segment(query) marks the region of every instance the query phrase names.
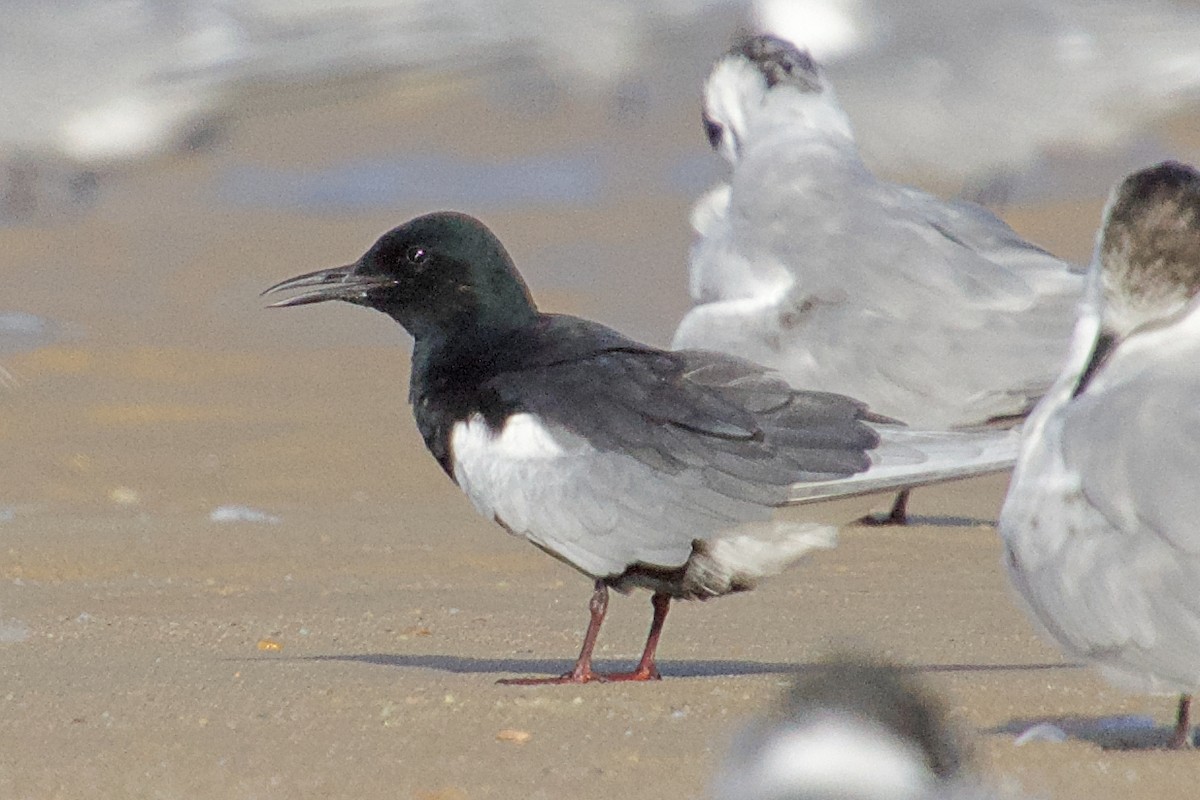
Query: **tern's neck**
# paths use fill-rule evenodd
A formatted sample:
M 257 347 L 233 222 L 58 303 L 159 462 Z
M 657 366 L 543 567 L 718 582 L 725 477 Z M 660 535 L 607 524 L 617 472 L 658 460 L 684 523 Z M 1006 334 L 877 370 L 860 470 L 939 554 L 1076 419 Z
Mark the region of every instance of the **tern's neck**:
M 1089 380 L 1094 376 L 1089 373 L 1089 367 L 1100 343 L 1102 302 L 1097 271 L 1093 268 L 1089 274 L 1083 297 L 1078 306 L 1078 315 L 1068 354 L 1058 378 L 1041 399 L 1027 420 L 1024 428 L 1026 441 L 1031 441 L 1039 438 L 1048 418 L 1073 399 L 1086 375 Z
M 786 129 L 798 135 L 854 144 L 854 134 L 849 118 L 841 108 L 831 89 L 827 87 L 821 93 L 802 93 L 792 92 L 768 97 L 762 108 L 754 116 L 753 124 L 763 135 L 769 135 L 776 130 Z
M 815 95 L 807 103 L 768 104 L 752 119 L 745 139 L 748 144 L 743 157 L 758 149 L 775 154 L 784 153 L 799 154 L 812 150 L 820 151 L 822 159 L 857 162 L 861 161 L 848 119 L 835 104 L 822 103 Z

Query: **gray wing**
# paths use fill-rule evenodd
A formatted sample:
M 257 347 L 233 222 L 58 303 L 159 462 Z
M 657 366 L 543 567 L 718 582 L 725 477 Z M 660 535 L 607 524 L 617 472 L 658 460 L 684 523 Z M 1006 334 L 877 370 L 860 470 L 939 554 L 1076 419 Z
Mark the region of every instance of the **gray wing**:
M 1031 574 L 1020 577 L 1036 595 L 1031 600 L 1052 632 L 1077 653 L 1097 659 L 1119 681 L 1141 689 L 1188 690 L 1197 680 L 1196 656 L 1200 648 L 1200 530 L 1200 502 L 1194 480 L 1200 472 L 1200 379 L 1189 373 L 1194 362 L 1185 358 L 1184 368 L 1148 369 L 1137 379 L 1094 387 L 1071 403 L 1064 419 L 1062 453 L 1067 472 L 1077 477 L 1081 498 L 1065 497 L 1063 529 L 1039 534 L 1063 537 L 1065 544 L 1047 567 L 1054 575 Z M 1113 368 L 1139 369 L 1128 361 Z
M 1195 362 L 1188 362 L 1185 369 L 1147 369 L 1136 379 L 1113 384 L 1106 379 L 1113 375 L 1106 369 L 1105 385 L 1092 384 L 1094 388 L 1073 401 L 1064 425 L 1064 457 L 1069 467 L 1078 471 L 1084 496 L 1116 527 L 1131 537 L 1152 536 L 1162 539 L 1182 554 L 1200 559 L 1200 494 L 1195 483 L 1200 469 L 1200 376 L 1189 374 Z M 1138 368 L 1127 363 L 1109 363 L 1114 368 Z
M 868 451 L 878 445 L 878 436 L 864 420 L 872 416 L 855 400 L 830 393 L 797 391 L 776 375 L 756 364 L 716 353 L 699 351 L 607 350 L 577 359 L 505 374 L 489 383 L 503 401 L 557 424 L 582 437 L 598 450 L 624 454 L 666 474 L 677 474 L 691 468 L 704 468 L 710 483 L 724 485 L 732 495 L 775 506 L 785 500 L 785 488 L 798 481 L 823 480 L 851 475 L 869 467 Z
M 603 351 L 587 357 L 510 372 L 490 382 L 488 387 L 518 411 L 496 435 L 461 427 L 452 438 L 456 479 L 481 511 L 592 576 L 613 577 L 636 565 L 673 569 L 687 564 L 695 543 L 744 530 L 765 533 L 774 508 L 786 502 L 793 482 L 850 475 L 869 466 L 867 453 L 878 441 L 860 404 L 841 396 L 797 392 L 756 365 L 711 353 L 669 353 L 647 351 Z
M 795 386 L 833 391 L 858 398 L 877 411 L 922 428 L 962 427 L 1027 412 L 1056 376 L 1070 336 L 1084 279 L 1065 263 L 1026 242 L 984 209 L 967 203 L 946 203 L 926 194 L 875 180 L 859 163 L 847 166 L 832 159 L 822 165 L 780 152 L 743 160 L 734 172 L 729 209 L 706 208 L 705 234 L 692 251 L 693 289 L 702 288 L 704 302 L 692 309 L 677 330 L 674 346 L 718 349 L 755 360 L 779 371 Z
M 797 505 L 844 497 L 902 490 L 1010 470 L 1015 465 L 1020 447 L 1020 431 L 1013 429 L 986 429 L 970 431 L 921 431 L 893 425 L 884 425 L 877 428 L 881 436 L 881 445 L 871 452 L 871 467 L 852 476 L 832 480 L 803 482 L 793 486 L 789 503 Z

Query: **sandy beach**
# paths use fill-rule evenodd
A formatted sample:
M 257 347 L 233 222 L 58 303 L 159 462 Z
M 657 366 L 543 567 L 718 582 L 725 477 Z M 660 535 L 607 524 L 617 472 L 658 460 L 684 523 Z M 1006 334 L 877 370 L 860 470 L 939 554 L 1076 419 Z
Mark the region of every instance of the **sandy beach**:
M 1161 736 L 1173 720 L 1174 699 L 1123 695 L 1043 642 L 1009 593 L 994 524 L 1006 488 L 1004 475 L 918 491 L 908 529 L 845 528 L 839 545 L 748 594 L 675 606 L 664 633 L 659 684 L 532 688 L 497 686 L 498 677 L 563 672 L 574 658 L 586 619 L 588 580 L 481 518 L 423 449 L 406 404 L 409 340 L 384 316 L 335 304 L 288 312 L 264 311 L 257 292 L 284 276 L 351 261 L 385 229 L 434 207 L 428 195 L 316 211 L 296 201 L 297 174 L 420 151 L 502 163 L 538 154 L 577 153 L 604 178 L 585 198 L 461 207 L 485 218 L 504 240 L 545 309 L 587 315 L 661 345 L 686 307 L 687 191 L 665 188 L 663 165 L 707 155 L 693 103 L 652 110 L 628 125 L 598 101 L 535 117 L 489 105 L 469 83 L 371 85 L 304 111 L 283 104 L 234 123 L 215 152 L 147 168 L 107 185 L 98 207 L 77 219 L 0 227 L 1 304 L 62 322 L 57 343 L 2 359 L 20 385 L 0 397 L 0 798 L 403 798 L 417 800 L 700 797 L 730 735 L 777 699 L 790 674 L 845 648 L 875 651 L 915 669 L 942 696 L 974 748 L 977 768 L 995 787 L 1058 800 L 1186 796 L 1200 775 L 1196 754 L 1105 747 L 1154 738 L 1124 715 L 1150 718 Z M 1067 258 L 1086 260 L 1104 197 L 1006 210 L 1017 230 Z M 614 599 L 597 651 L 603 664 L 627 663 L 637 656 L 651 615 L 646 594 Z M 239 200 L 247 171 L 280 179 L 279 205 Z M 1045 720 L 1072 734 L 1066 742 L 1014 745 L 1015 735 Z M 211 522 L 220 507 L 243 507 L 266 515 L 259 521 Z M 816 509 L 805 514 L 850 516 L 850 509 Z

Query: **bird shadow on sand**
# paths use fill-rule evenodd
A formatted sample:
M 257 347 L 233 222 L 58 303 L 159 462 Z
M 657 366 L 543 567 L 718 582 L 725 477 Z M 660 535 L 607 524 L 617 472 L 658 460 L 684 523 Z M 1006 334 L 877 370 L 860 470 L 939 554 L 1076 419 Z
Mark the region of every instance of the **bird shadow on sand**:
M 1088 742 L 1107 750 L 1135 751 L 1165 749 L 1172 735 L 1174 728 L 1158 726 L 1153 718 L 1141 715 L 1103 716 L 1102 717 L 1068 716 L 1033 718 L 1018 718 L 982 732 L 989 734 L 1011 735 L 1015 737 L 1014 744 L 1020 746 L 1028 742 L 1061 742 L 1072 740 Z
M 354 662 L 403 669 L 429 669 L 458 674 L 478 674 L 552 676 L 569 672 L 574 665 L 573 659 L 480 658 L 439 654 L 400 654 L 364 653 L 360 654 L 318 655 L 302 658 L 308 661 Z M 696 678 L 733 677 L 772 674 L 791 676 L 815 668 L 824 668 L 825 664 L 736 660 L 708 660 L 681 659 L 660 661 L 659 666 L 664 678 Z M 980 665 L 958 664 L 914 665 L 916 672 L 975 672 L 1074 669 L 1074 664 L 1000 664 Z M 629 671 L 634 665 L 635 659 L 621 660 L 604 659 L 594 662 L 597 672 Z
M 892 525 L 888 523 L 856 521 L 853 527 L 862 528 L 890 528 L 894 529 L 907 527 L 960 528 L 996 528 L 997 524 L 994 519 L 990 519 L 962 516 L 937 516 L 909 515 L 906 522 L 902 525 Z M 869 515 L 873 518 L 882 519 L 885 515 Z
M 909 518 L 909 524 L 917 526 L 936 527 L 997 528 L 997 520 L 963 516 L 930 516 L 914 515 Z
M 492 674 L 508 676 L 553 676 L 567 673 L 575 666 L 572 659 L 481 658 L 435 654 L 416 654 L 412 655 L 368 653 L 367 654 L 321 655 L 307 657 L 312 661 L 338 661 L 364 663 L 403 669 L 427 669 L 460 674 Z M 791 674 L 804 666 L 795 664 L 733 660 L 674 660 L 658 662 L 664 677 L 718 677 L 769 674 Z M 628 671 L 635 665 L 636 659 L 621 660 L 599 659 L 592 664 L 598 673 Z

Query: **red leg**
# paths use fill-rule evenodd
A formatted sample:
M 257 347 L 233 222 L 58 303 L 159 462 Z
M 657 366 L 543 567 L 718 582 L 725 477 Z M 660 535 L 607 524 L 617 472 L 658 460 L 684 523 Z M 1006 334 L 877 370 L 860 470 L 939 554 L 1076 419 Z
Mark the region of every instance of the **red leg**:
M 890 513 L 882 517 L 868 515 L 858 520 L 859 524 L 867 526 L 902 526 L 908 524 L 907 513 L 907 507 L 910 490 L 906 489 L 898 494 Z
M 669 607 L 671 598 L 666 594 L 657 593 L 652 596 L 653 614 L 652 624 L 647 638 L 643 653 L 636 668 L 632 672 L 622 673 L 611 673 L 603 675 L 603 680 L 610 681 L 637 681 L 660 680 L 661 676 L 655 663 L 655 653 Z
M 594 593 L 589 603 L 590 621 L 579 656 L 572 671 L 557 677 L 541 678 L 501 679 L 498 683 L 508 685 L 539 685 L 580 684 L 605 679 L 592 670 L 591 660 L 594 647 L 607 610 L 608 600 L 608 587 L 599 579 L 595 584 Z
M 1190 695 L 1181 695 L 1178 707 L 1176 725 L 1171 739 L 1168 744 L 1169 749 L 1183 749 L 1192 747 L 1190 718 L 1190 705 L 1191 699 Z

